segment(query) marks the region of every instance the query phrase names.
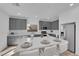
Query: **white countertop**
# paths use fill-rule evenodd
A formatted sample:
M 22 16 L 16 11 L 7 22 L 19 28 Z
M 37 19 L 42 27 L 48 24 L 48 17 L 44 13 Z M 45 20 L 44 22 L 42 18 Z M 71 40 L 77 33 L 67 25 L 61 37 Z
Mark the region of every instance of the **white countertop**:
M 16 33 L 12 35 L 12 34 L 7 35 L 10 36 L 20 36 L 27 35 L 38 34 L 42 34 L 38 32 L 31 33 L 33 32 L 26 32 L 24 33 Z
M 37 32 L 30 32 L 22 31 L 18 31 L 14 30 L 16 31 L 11 31 L 9 32 L 8 36 L 21 36 L 26 35 L 37 34 L 41 34 L 41 31 Z M 44 30 L 49 34 L 54 34 L 59 35 L 59 31 L 57 30 L 58 31 L 54 30 L 54 32 L 50 32 L 50 30 L 48 31 L 49 30 Z M 12 35 L 11 33 L 10 35 L 11 32 L 15 33 Z
M 26 51 L 30 50 L 37 49 L 49 46 L 54 45 L 60 44 L 58 43 L 60 42 L 56 42 L 52 40 L 58 39 L 57 38 L 49 36 L 45 38 L 38 37 L 34 37 L 32 41 L 32 46 L 28 48 L 21 48 L 21 46 L 25 41 L 23 38 L 21 42 L 17 47 L 16 52 Z M 43 40 L 41 39 L 46 39 L 50 41 L 52 43 L 48 44 L 43 44 L 39 43 Z M 65 44 L 63 43 L 67 42 L 65 40 L 61 40 L 61 43 Z

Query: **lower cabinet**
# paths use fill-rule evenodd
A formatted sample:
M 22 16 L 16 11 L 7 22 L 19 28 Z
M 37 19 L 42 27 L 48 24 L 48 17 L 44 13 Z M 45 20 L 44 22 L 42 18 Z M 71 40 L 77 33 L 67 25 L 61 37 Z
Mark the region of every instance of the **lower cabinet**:
M 21 40 L 22 36 L 7 36 L 7 45 L 18 45 Z

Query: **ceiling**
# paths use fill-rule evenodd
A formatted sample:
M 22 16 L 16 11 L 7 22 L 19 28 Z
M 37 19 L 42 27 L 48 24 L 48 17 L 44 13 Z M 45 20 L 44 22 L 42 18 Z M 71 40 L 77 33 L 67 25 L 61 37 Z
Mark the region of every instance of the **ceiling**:
M 70 3 L 20 3 L 16 5 L 17 4 L 9 3 L 0 3 L 0 10 L 1 10 L 7 14 L 7 15 L 12 16 L 19 16 L 32 17 L 45 18 L 52 18 L 56 16 L 56 17 L 60 15 L 60 14 L 69 10 L 71 10 L 78 6 L 79 6 L 79 4 L 77 4 L 77 3 L 72 6 L 69 6 Z

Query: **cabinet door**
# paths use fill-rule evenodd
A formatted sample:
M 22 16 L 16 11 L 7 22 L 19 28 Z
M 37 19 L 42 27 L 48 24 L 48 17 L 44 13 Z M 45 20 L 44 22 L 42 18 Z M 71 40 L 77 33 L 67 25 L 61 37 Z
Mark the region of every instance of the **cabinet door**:
M 15 30 L 16 28 L 16 20 L 15 20 L 12 18 L 10 18 L 9 21 L 9 30 Z
M 9 18 L 9 30 L 25 30 L 26 28 L 26 19 L 21 19 L 13 18 Z
M 52 22 L 52 29 L 54 30 L 58 30 L 59 28 L 59 20 L 55 20 L 57 21 Z
M 19 44 L 20 40 L 21 42 L 22 36 L 8 36 L 7 38 L 8 42 L 7 40 L 9 46 L 10 45 L 15 45 Z
M 52 23 L 47 21 L 39 21 L 39 28 L 40 30 L 44 30 L 43 27 L 47 27 L 46 31 L 47 30 L 51 30 L 52 28 Z
M 8 36 L 7 39 L 8 45 L 14 45 L 15 39 L 15 37 L 13 36 Z

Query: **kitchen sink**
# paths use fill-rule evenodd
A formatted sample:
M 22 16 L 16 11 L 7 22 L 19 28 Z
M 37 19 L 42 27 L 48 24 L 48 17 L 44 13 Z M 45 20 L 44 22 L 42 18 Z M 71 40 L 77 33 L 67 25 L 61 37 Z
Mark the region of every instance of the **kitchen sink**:
M 61 42 L 61 40 L 52 40 L 56 42 Z
M 28 48 L 32 46 L 32 43 L 26 42 L 25 42 L 20 46 L 23 48 Z
M 51 43 L 47 40 L 43 40 L 39 43 L 44 44 L 49 44 Z

